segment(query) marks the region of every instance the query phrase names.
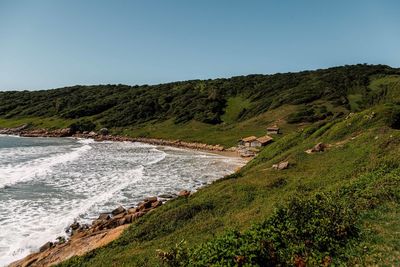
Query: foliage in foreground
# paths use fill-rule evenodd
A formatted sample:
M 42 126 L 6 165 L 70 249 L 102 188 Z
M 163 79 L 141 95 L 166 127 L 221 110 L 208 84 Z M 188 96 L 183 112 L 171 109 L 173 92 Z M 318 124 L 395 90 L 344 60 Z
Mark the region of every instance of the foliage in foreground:
M 354 182 L 347 184 L 334 193 L 320 193 L 313 197 L 293 198 L 286 206 L 278 208 L 272 215 L 261 224 L 257 224 L 242 233 L 238 231 L 228 231 L 223 235 L 197 247 L 187 248 L 183 241 L 167 252 L 159 251 L 159 257 L 164 265 L 169 266 L 307 266 L 328 266 L 332 264 L 346 264 L 350 260 L 357 263 L 359 255 L 351 255 L 349 247 L 356 247 L 366 236 L 360 220 L 362 214 L 377 208 L 388 202 L 398 203 L 400 199 L 400 170 L 397 164 L 383 165 L 378 169 L 362 176 Z
M 335 256 L 338 261 L 348 241 L 358 236 L 359 232 L 357 225 L 357 215 L 348 202 L 344 203 L 336 196 L 329 194 L 319 194 L 311 199 L 294 198 L 286 207 L 279 208 L 270 218 L 242 233 L 235 231 L 229 231 L 225 234 L 205 244 L 193 249 L 185 248 L 183 242 L 168 252 L 159 252 L 164 263 L 169 266 L 208 266 L 212 265 L 221 266 L 265 266 L 310 264 L 315 265 L 329 265 Z

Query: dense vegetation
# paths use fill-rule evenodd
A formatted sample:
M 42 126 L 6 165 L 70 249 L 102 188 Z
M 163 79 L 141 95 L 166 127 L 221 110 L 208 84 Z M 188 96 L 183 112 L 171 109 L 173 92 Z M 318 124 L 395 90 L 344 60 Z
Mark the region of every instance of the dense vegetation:
M 233 145 L 238 137 L 253 134 L 258 135 L 265 134 L 265 125 L 278 124 L 283 130 L 283 135 L 275 138 L 275 142 L 263 149 L 259 155 L 238 172 L 207 186 L 188 198 L 176 198 L 136 221 L 120 238 L 109 245 L 81 257 L 74 257 L 61 266 L 277 266 L 381 265 L 392 266 L 400 265 L 400 160 L 400 71 L 386 66 L 355 65 L 322 70 L 270 75 L 255 75 L 203 81 L 190 81 L 151 86 L 81 86 L 38 92 L 0 92 L 0 127 L 30 122 L 33 127 L 64 127 L 72 124 L 77 129 L 108 127 L 115 133 L 181 139 Z M 321 141 L 329 146 L 325 152 L 310 154 L 303 152 Z M 290 168 L 282 171 L 272 169 L 270 166 L 284 160 L 290 161 Z
M 270 75 L 254 75 L 234 77 L 229 79 L 197 80 L 148 86 L 105 85 L 97 86 L 78 86 L 42 91 L 4 92 L 0 93 L 0 117 L 11 118 L 27 116 L 38 117 L 44 116 L 49 117 L 55 116 L 67 119 L 73 119 L 89 117 L 103 126 L 112 127 L 135 125 L 152 120 L 164 121 L 172 117 L 177 124 L 193 120 L 212 124 L 221 123 L 227 103 L 231 97 L 240 96 L 249 101 L 249 105 L 241 109 L 233 120 L 238 121 L 248 119 L 285 104 L 309 104 L 316 100 L 325 100 L 335 106 L 342 106 L 350 111 L 354 94 L 360 98 L 356 101 L 359 108 L 364 108 L 377 103 L 390 94 L 390 84 L 379 84 L 373 89 L 369 88 L 371 78 L 375 76 L 400 75 L 399 70 L 381 65 L 355 65 L 322 70 Z M 315 115 L 312 106 L 300 111 L 303 117 Z M 320 117 L 332 115 L 321 106 L 318 110 Z M 302 120 L 298 115 L 296 121 Z

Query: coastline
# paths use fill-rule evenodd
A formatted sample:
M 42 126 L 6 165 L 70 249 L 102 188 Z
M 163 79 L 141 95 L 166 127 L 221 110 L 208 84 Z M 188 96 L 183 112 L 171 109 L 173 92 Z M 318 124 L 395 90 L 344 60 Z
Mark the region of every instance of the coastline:
M 137 219 L 168 201 L 178 197 L 190 197 L 191 191 L 183 191 L 163 198 L 162 195 L 150 198 L 151 200 L 150 204 L 145 204 L 150 201 L 139 202 L 136 207 L 124 208 L 123 217 L 118 214 L 115 216 L 111 215 L 113 211 L 108 214 L 110 216 L 104 221 L 104 214 L 99 214 L 99 219 L 93 221 L 92 225 L 82 225 L 77 230 L 77 234 L 71 235 L 68 239 L 63 242 L 49 242 L 43 245 L 38 252 L 34 252 L 10 264 L 9 266 L 48 266 L 62 262 L 74 256 L 79 256 L 97 248 L 104 246 L 118 238 L 123 232 L 127 228 Z M 57 135 L 53 133 L 47 134 L 34 134 L 26 131 L 22 133 L 5 133 L 8 135 L 26 137 L 64 137 L 78 139 L 92 139 L 99 142 L 103 141 L 120 142 L 140 142 L 160 146 L 171 147 L 186 150 L 199 151 L 221 156 L 241 159 L 245 162 L 243 166 L 238 166 L 237 171 L 247 163 L 246 158 L 241 158 L 236 151 L 226 150 L 220 146 L 216 146 L 197 143 L 184 142 L 177 140 L 173 141 L 157 139 L 121 137 L 122 136 L 102 135 L 76 134 L 67 136 L 63 135 Z M 100 218 L 103 222 L 99 223 Z M 98 227 L 100 225 L 106 228 Z M 69 227 L 72 229 L 73 225 Z
M 15 128 L 0 128 L 0 134 L 25 137 L 68 137 L 75 138 L 92 139 L 96 141 L 134 142 L 139 142 L 154 145 L 172 147 L 207 152 L 228 157 L 236 157 L 244 159 L 247 161 L 251 159 L 251 157 L 241 157 L 236 148 L 237 147 L 226 148 L 221 145 L 212 145 L 203 143 L 178 140 L 171 140 L 156 138 L 134 137 L 123 136 L 107 134 L 102 134 L 94 132 L 72 133 L 70 128 L 59 129 L 55 130 L 41 129 L 27 129 L 27 125 L 23 125 Z

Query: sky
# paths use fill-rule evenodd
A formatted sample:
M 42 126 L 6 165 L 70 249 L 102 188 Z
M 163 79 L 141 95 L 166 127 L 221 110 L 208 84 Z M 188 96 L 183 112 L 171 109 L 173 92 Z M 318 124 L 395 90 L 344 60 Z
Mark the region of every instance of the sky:
M 155 84 L 174 81 L 236 76 L 257 73 L 266 74 L 324 68 L 341 65 L 363 63 L 388 65 L 400 68 L 400 0 L 338 0 L 332 1 L 310 0 L 243 1 L 229 0 L 145 0 L 139 1 L 65 0 L 0 0 L 0 90 L 31 90 L 55 88 L 80 84 Z

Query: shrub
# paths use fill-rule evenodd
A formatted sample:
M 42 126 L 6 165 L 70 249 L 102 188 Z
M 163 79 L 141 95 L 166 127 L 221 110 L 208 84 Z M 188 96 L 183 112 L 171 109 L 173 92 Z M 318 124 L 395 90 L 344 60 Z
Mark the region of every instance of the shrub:
M 279 208 L 270 218 L 242 233 L 237 231 L 228 231 L 223 235 L 195 248 L 189 249 L 181 244 L 169 251 L 161 254 L 169 257 L 162 257 L 163 263 L 169 266 L 255 266 L 298 265 L 304 264 L 313 265 L 320 265 L 327 264 L 333 261 L 340 262 L 339 255 L 342 255 L 346 245 L 351 239 L 357 237 L 359 230 L 357 226 L 357 216 L 349 206 L 340 201 L 338 195 L 330 195 L 320 194 L 311 199 L 295 198 L 289 202 L 287 206 Z
M 87 131 L 91 131 L 95 129 L 96 127 L 96 123 L 95 125 L 92 121 L 86 120 L 81 120 L 71 124 L 69 127 L 73 133 L 80 131 L 80 132 Z
M 396 106 L 392 108 L 390 113 L 389 114 L 388 119 L 388 123 L 391 128 L 396 129 L 400 129 L 400 106 Z

